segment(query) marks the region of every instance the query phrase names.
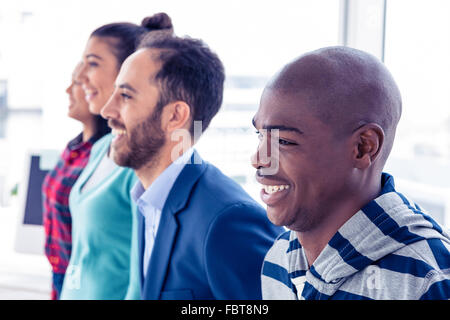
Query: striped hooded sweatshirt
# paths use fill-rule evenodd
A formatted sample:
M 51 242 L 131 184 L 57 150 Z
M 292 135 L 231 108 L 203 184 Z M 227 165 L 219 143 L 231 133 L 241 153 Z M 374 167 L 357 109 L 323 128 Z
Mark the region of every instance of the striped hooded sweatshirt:
M 403 195 L 395 191 L 393 177 L 383 172 L 382 179 L 382 191 L 380 195 L 361 209 L 344 224 L 331 239 L 312 265 L 308 267 L 307 259 L 294 231 L 288 231 L 280 235 L 265 257 L 262 272 L 262 287 L 263 299 L 298 299 L 303 300 L 336 299 L 450 299 L 450 235 L 417 205 Z

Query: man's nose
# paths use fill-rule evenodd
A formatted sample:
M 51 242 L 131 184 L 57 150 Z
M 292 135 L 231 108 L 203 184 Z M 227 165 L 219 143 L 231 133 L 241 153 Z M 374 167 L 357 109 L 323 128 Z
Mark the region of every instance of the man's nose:
M 112 118 L 113 119 L 117 119 L 119 115 L 118 104 L 117 105 L 116 93 L 113 93 L 107 102 L 103 107 L 100 112 L 102 117 L 106 119 Z
M 271 130 L 271 134 L 264 134 L 258 146 L 256 153 L 252 155 L 251 159 L 252 165 L 255 169 L 261 169 L 261 173 L 268 175 L 272 175 L 277 173 L 279 169 L 279 147 L 278 142 L 279 138 L 279 134 L 278 130 Z
M 271 163 L 270 150 L 271 149 L 270 145 L 270 141 L 265 140 L 267 139 L 261 139 L 259 143 L 256 151 L 251 157 L 251 162 L 252 166 L 256 169 L 258 169 L 266 167 L 270 167 Z
M 255 169 L 259 169 L 260 167 L 258 163 L 258 148 L 257 151 L 253 154 L 252 155 L 250 159 L 251 160 L 251 164 Z

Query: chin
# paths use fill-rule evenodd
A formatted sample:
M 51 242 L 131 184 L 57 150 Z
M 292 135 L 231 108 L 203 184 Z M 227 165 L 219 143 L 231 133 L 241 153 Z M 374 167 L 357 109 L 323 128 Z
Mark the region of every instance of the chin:
M 278 209 L 270 208 L 272 207 L 267 207 L 267 216 L 271 223 L 277 226 L 285 226 L 287 225 L 285 217 L 285 213 Z
M 78 120 L 76 116 L 76 114 L 74 114 L 70 109 L 67 114 L 68 117 L 73 119 Z
M 69 117 L 73 119 L 78 121 L 82 121 L 82 118 L 80 114 L 75 111 L 77 110 L 69 110 L 67 114 L 68 116 Z
M 103 106 L 104 105 L 100 105 L 100 106 L 96 103 L 95 102 L 91 102 L 90 104 L 89 102 L 89 109 L 90 113 L 94 114 L 95 115 L 100 115 L 98 116 L 102 115 L 100 113 Z
M 131 157 L 127 154 L 125 154 L 117 152 L 112 151 L 112 158 L 114 161 L 118 166 L 130 168 L 134 170 L 138 170 L 142 167 L 141 166 L 137 166 L 136 164 Z
M 111 159 L 119 166 L 125 166 L 122 158 L 118 152 L 117 153 L 113 147 L 111 147 L 110 156 Z

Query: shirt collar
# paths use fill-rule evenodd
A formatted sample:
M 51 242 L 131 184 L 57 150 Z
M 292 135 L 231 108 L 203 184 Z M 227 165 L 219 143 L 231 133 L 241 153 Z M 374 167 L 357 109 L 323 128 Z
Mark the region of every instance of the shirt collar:
M 319 255 L 310 268 L 311 274 L 320 281 L 333 284 L 356 273 L 371 264 L 412 242 L 420 240 L 421 236 L 411 233 L 408 229 L 413 226 L 411 216 L 407 214 L 408 209 L 403 199 L 395 190 L 394 178 L 386 173 L 382 173 L 381 182 L 381 191 L 379 196 L 365 205 L 341 226 Z
M 72 151 L 85 148 L 86 149 L 90 148 L 93 144 L 103 136 L 103 133 L 99 132 L 95 133 L 89 140 L 85 141 L 83 141 L 83 132 L 82 132 L 69 142 L 67 146 L 70 151 Z
M 161 211 L 173 186 L 173 185 L 184 167 L 191 157 L 193 152 L 193 148 L 191 148 L 165 169 L 149 187 L 148 187 L 146 191 L 139 180 L 130 192 L 133 199 L 138 205 L 147 206 L 151 206 Z
M 83 138 L 83 133 L 81 133 L 78 135 L 73 139 L 69 142 L 67 146 L 68 146 L 69 150 L 75 150 L 80 148 L 84 145 Z

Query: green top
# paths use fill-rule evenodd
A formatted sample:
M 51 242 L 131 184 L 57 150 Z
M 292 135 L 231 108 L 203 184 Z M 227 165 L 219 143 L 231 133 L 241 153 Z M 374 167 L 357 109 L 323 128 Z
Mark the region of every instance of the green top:
M 61 299 L 93 299 L 97 300 L 114 299 L 140 299 L 138 268 L 137 229 L 137 210 L 130 196 L 130 191 L 137 180 L 133 170 L 117 166 L 101 182 L 85 191 L 81 191 L 84 185 L 95 171 L 102 159 L 108 151 L 112 138 L 110 133 L 96 142 L 93 146 L 88 164 L 71 190 L 69 201 L 70 210 L 72 217 L 72 252 L 62 288 Z

